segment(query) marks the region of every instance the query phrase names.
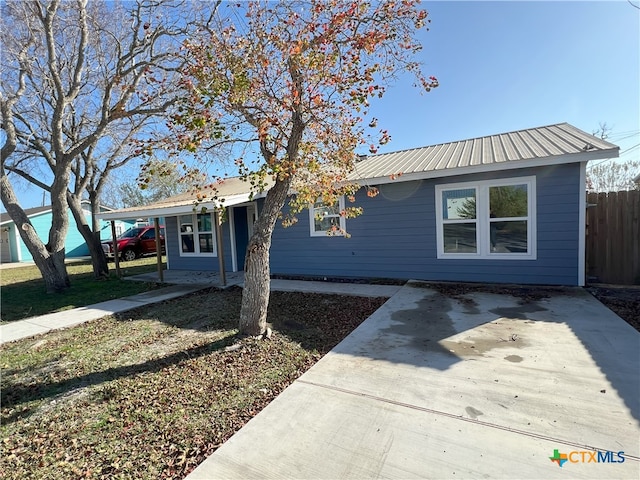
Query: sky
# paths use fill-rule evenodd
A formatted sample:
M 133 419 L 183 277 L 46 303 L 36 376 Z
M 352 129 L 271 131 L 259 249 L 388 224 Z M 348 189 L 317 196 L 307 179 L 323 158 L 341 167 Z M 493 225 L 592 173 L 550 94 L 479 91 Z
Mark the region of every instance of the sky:
M 572 1 L 497 2 L 475 1 L 468 2 L 446 1 L 422 3 L 431 18 L 430 31 L 419 34 L 424 48 L 420 55 L 425 74 L 436 76 L 441 86 L 424 95 L 411 86 L 412 78 L 402 78 L 381 100 L 372 102 L 372 114 L 379 119 L 379 126 L 390 131 L 392 139 L 379 153 L 407 149 L 563 122 L 567 122 L 591 134 L 604 122 L 610 128 L 608 140 L 621 147 L 621 160 L 640 159 L 640 11 L 628 2 L 615 0 L 598 2 Z M 42 190 L 21 185 L 16 191 L 24 208 L 42 205 Z M 638 7 L 640 0 L 632 0 Z
M 423 49 L 421 56 L 427 74 L 438 77 L 440 87 L 422 96 L 406 82 L 396 86 L 375 110 L 380 122 L 391 131 L 392 141 L 384 151 L 392 151 L 476 137 L 562 122 L 567 122 L 591 134 L 604 122 L 611 128 L 610 139 L 624 150 L 640 143 L 640 11 L 626 1 L 572 2 L 449 2 L 424 2 L 431 19 L 430 31 L 421 34 Z M 640 158 L 640 147 L 636 147 L 621 158 Z

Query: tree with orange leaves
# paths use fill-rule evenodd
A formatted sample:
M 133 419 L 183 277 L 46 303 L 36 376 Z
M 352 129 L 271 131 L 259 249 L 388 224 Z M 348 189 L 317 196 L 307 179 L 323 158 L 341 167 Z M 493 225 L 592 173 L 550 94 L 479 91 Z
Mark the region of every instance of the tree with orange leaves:
M 242 176 L 260 191 L 268 190 L 247 251 L 245 266 L 245 285 L 240 316 L 240 333 L 259 335 L 265 331 L 270 286 L 269 255 L 272 232 L 288 198 L 290 207 L 284 223 L 295 223 L 295 214 L 317 201 L 334 206 L 342 194 L 353 200 L 359 185 L 347 180 L 357 158 L 356 150 L 368 145 L 372 153 L 390 139 L 388 132 L 377 128 L 377 120 L 367 118 L 371 98 L 382 98 L 386 87 L 401 75 L 412 74 L 418 87 L 427 92 L 438 85 L 436 77 L 425 77 L 415 56 L 422 48 L 415 35 L 428 24 L 427 12 L 421 9 L 417 0 L 404 0 L 379 2 L 326 0 L 280 2 L 258 1 L 249 3 L 223 4 L 202 31 L 203 35 L 184 44 L 189 66 L 184 72 L 184 86 L 189 91 L 170 122 L 174 148 L 196 152 L 224 142 L 247 146 L 235 161 Z M 352 206 L 340 213 L 346 216 L 356 216 L 361 210 Z M 257 162 L 248 162 L 246 158 L 251 146 L 255 147 Z

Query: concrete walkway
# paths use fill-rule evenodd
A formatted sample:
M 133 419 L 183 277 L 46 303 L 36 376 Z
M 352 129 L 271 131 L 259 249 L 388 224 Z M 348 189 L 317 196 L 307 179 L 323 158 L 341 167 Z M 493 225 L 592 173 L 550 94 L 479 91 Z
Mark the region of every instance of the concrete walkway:
M 582 289 L 570 289 L 557 296 L 529 303 L 506 295 L 479 293 L 449 298 L 417 282 L 410 282 L 334 349 L 282 393 L 186 478 L 190 480 L 224 478 L 316 479 L 421 478 L 640 478 L 640 384 L 639 367 L 640 334 Z
M 0 325 L 0 345 L 9 342 L 63 328 L 75 326 L 82 323 L 147 305 L 182 296 L 206 288 L 219 285 L 219 278 L 216 274 L 207 272 L 166 271 L 164 282 L 175 284 L 170 286 L 119 299 L 112 300 L 92 305 L 25 319 Z M 281 280 L 271 280 L 271 291 L 291 291 L 359 296 L 391 297 L 402 287 L 396 286 Z M 243 286 L 242 272 L 228 276 L 226 288 L 234 285 Z M 157 281 L 157 273 L 127 277 L 131 280 Z
M 29 318 L 22 320 L 0 325 L 0 345 L 9 342 L 63 328 L 71 327 L 106 316 L 185 295 L 200 290 L 202 286 L 174 285 L 123 298 L 107 301 L 92 305 Z
M 318 281 L 271 279 L 271 291 L 297 291 L 311 293 L 340 294 L 355 296 L 372 296 L 391 297 L 399 290 L 401 286 L 363 284 L 343 282 L 324 282 Z M 186 285 L 219 286 L 221 282 L 218 272 L 176 270 L 168 270 L 163 272 L 163 279 L 164 283 Z M 226 272 L 226 287 L 237 285 L 242 287 L 244 283 L 244 272 Z M 136 275 L 126 278 L 129 280 L 151 282 L 159 282 L 157 271 L 144 274 Z

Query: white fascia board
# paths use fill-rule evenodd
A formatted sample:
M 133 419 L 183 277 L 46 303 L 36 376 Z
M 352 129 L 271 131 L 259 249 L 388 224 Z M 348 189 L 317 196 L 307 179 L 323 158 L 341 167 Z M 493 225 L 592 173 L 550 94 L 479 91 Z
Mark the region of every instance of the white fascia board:
M 45 210 L 34 213 L 27 215 L 27 217 L 29 220 L 36 217 L 46 214 L 51 213 L 53 209 L 47 209 L 49 210 Z M 10 224 L 15 222 L 9 216 L 9 219 L 2 222 L 0 222 L 0 225 Z M 4 212 L 7 214 L 8 216 L 8 212 Z
M 202 208 L 213 209 L 220 207 L 226 207 L 235 205 L 249 201 L 250 193 L 244 193 L 237 195 L 226 197 L 224 202 L 212 203 L 214 202 L 207 202 L 196 205 L 190 202 L 186 204 L 162 206 L 152 206 L 147 209 L 142 208 L 134 211 L 120 211 L 106 212 L 97 214 L 97 218 L 105 220 L 120 220 L 133 219 L 143 217 L 161 217 L 176 216 L 186 214 L 191 214 L 195 211 Z
M 586 162 L 591 160 L 595 160 L 611 158 L 618 158 L 619 148 L 614 149 L 561 155 L 553 157 L 539 158 L 501 162 L 484 165 L 472 165 L 440 170 L 434 170 L 421 172 L 405 173 L 392 179 L 388 176 L 370 178 L 354 179 L 354 181 L 365 185 L 376 185 L 446 177 L 471 174 L 537 167 L 541 167 L 565 164 Z
M 41 215 L 51 213 L 52 209 L 50 207 L 49 209 L 40 211 L 36 213 L 33 213 L 27 216 L 29 219 L 37 217 Z M 14 223 L 12 218 L 8 218 L 10 219 L 0 222 L 0 226 L 5 224 Z M 90 202 L 87 200 L 82 200 L 81 203 L 82 205 L 86 205 L 84 204 L 90 205 Z M 110 210 L 114 210 L 107 207 L 102 207 L 102 206 L 99 208 L 104 208 Z
M 190 203 L 187 205 L 182 205 L 162 207 L 157 207 L 132 211 L 120 211 L 106 212 L 97 214 L 97 218 L 104 220 L 125 220 L 141 218 L 173 216 L 193 213 L 194 209 L 194 205 Z M 213 208 L 216 205 L 210 204 L 200 204 L 201 207 Z

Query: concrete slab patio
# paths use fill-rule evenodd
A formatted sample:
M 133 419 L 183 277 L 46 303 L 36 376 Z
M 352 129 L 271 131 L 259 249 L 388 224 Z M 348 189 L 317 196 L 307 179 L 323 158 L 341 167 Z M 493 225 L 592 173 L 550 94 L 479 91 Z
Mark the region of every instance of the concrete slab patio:
M 295 382 L 186 478 L 193 479 L 243 478 L 640 478 L 640 334 L 583 290 L 571 288 L 549 298 L 528 302 L 506 295 L 475 293 L 453 298 L 442 295 L 423 283 L 410 282 L 332 351 Z

